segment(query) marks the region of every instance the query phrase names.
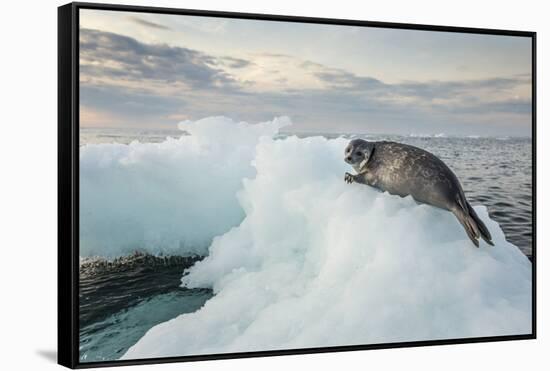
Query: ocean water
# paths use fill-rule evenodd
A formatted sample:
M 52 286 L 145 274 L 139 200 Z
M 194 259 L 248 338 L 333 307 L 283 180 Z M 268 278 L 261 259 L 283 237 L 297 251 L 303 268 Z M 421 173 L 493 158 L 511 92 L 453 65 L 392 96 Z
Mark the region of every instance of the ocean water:
M 180 287 L 180 281 L 183 270 L 196 262 L 199 257 L 156 257 L 137 253 L 133 255 L 112 260 L 107 260 L 100 258 L 91 258 L 83 259 L 80 264 L 79 294 L 80 356 L 81 362 L 93 362 L 117 359 L 153 326 L 182 314 L 196 311 L 213 295 L 210 289 L 188 289 Z
M 208 289 L 190 289 L 180 287 L 182 272 L 201 257 L 153 257 L 149 255 L 138 254 L 111 261 L 100 258 L 82 259 L 80 271 L 80 360 L 84 362 L 118 359 L 152 327 L 184 313 L 191 313 L 202 307 L 213 295 Z M 342 134 L 347 138 L 362 137 L 368 140 L 392 140 L 418 146 L 435 154 L 448 164 L 460 180 L 469 201 L 474 205 L 486 205 L 491 217 L 500 224 L 508 241 L 517 246 L 528 258 L 532 251 L 532 150 L 530 138 L 497 137 L 493 138 L 480 137 L 412 136 L 369 135 Z M 127 144 L 133 141 L 159 143 L 170 137 L 176 138 L 181 135 L 182 131 L 101 129 L 81 129 L 81 145 L 92 143 L 120 143 Z M 332 138 L 342 135 L 320 133 L 298 134 L 298 136 L 321 136 Z M 284 138 L 292 134 L 281 133 L 278 138 Z

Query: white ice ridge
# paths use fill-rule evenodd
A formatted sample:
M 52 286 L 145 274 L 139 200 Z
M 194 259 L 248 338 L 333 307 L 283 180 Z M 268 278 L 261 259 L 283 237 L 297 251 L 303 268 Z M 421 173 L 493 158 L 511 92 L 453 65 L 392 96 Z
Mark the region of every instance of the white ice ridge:
M 213 287 L 215 294 L 198 312 L 182 315 L 152 328 L 124 355 L 124 359 L 379 343 L 519 334 L 531 333 L 531 264 L 518 248 L 507 242 L 498 224 L 490 219 L 484 206 L 475 206 L 476 211 L 490 229 L 496 246 L 492 247 L 482 242 L 480 248 L 475 248 L 452 213 L 424 205 L 418 205 L 410 198 L 399 198 L 359 184 L 348 185 L 343 180 L 344 172 L 350 170 L 343 160 L 344 139 L 329 140 L 319 137 L 300 139 L 292 136 L 279 141 L 264 136 L 256 147 L 255 160 L 256 176 L 245 181 L 238 199 L 246 215 L 239 226 L 214 239 L 207 258 L 188 270 L 182 279 L 183 285 L 190 288 Z
M 290 119 L 283 117 L 267 122 L 253 125 L 242 122 L 235 122 L 225 117 L 212 117 L 193 122 L 181 122 L 180 128 L 190 134 L 160 143 L 102 144 L 84 145 L 80 150 L 80 256 L 114 257 L 128 254 L 137 250 L 155 254 L 206 254 L 213 237 L 225 232 L 242 221 L 244 214 L 235 194 L 242 188 L 242 178 L 255 176 L 255 170 L 252 164 L 255 154 L 255 147 L 262 136 L 272 137 L 284 126 L 290 125 Z

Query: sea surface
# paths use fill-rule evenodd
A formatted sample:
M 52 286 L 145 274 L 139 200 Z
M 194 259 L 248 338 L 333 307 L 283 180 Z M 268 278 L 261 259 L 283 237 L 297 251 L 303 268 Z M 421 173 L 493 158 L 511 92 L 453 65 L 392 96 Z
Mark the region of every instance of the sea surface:
M 107 361 L 120 358 L 130 346 L 136 343 L 151 327 L 176 317 L 181 314 L 193 312 L 199 309 L 213 295 L 210 289 L 189 289 L 180 287 L 183 270 L 194 264 L 200 257 L 158 257 L 138 253 L 110 261 L 99 258 L 86 258 L 81 260 L 79 276 L 79 312 L 80 342 L 79 349 L 81 362 Z
M 149 255 L 137 254 L 110 261 L 99 258 L 81 259 L 79 292 L 80 346 L 80 362 L 91 362 L 117 359 L 153 326 L 182 314 L 196 311 L 214 294 L 209 290 L 180 288 L 180 281 L 183 271 L 202 257 L 153 257 Z M 455 173 L 461 182 L 467 198 L 472 205 L 482 204 L 488 208 L 491 218 L 497 221 L 505 233 L 507 240 L 517 246 L 526 256 L 532 257 L 532 147 L 531 138 L 506 137 L 454 137 L 442 135 L 370 135 L 315 133 L 301 134 L 283 133 L 278 136 L 283 138 L 289 135 L 308 136 L 321 135 L 328 138 L 343 136 L 349 139 L 359 137 L 369 140 L 390 140 L 409 144 L 428 150 L 442 159 Z M 182 131 L 172 130 L 81 129 L 80 144 L 99 143 L 162 142 L 168 137 L 176 138 L 182 135 Z

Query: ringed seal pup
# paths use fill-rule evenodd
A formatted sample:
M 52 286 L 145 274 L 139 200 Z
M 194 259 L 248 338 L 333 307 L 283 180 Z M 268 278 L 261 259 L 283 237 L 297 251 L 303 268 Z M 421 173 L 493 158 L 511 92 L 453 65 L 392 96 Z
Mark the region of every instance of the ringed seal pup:
M 422 149 L 409 145 L 389 141 L 371 142 L 360 139 L 353 139 L 345 149 L 345 161 L 353 167 L 357 174 L 345 173 L 345 182 L 350 183 L 356 182 L 374 187 L 391 194 L 403 197 L 410 195 L 415 201 L 451 211 L 462 225 L 473 244 L 479 248 L 479 237 L 489 244 L 493 245 L 492 238 L 487 228 L 466 199 L 460 183 L 454 173 L 436 156 Z

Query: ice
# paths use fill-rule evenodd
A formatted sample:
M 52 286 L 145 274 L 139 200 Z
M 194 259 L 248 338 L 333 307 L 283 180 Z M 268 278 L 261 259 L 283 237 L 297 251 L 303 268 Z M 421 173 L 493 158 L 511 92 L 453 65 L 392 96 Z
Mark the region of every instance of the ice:
M 290 121 L 284 117 L 268 122 L 253 125 L 242 122 L 235 122 L 225 117 L 212 117 L 193 122 L 182 122 L 179 128 L 191 134 L 159 143 L 103 144 L 84 145 L 80 149 L 80 256 L 100 256 L 110 258 L 129 254 L 138 251 L 154 254 L 177 254 L 182 255 L 205 254 L 213 237 L 223 233 L 240 223 L 244 216 L 236 196 L 237 191 L 242 188 L 242 178 L 254 176 L 255 170 L 251 164 L 255 154 L 255 147 L 261 137 L 275 135 L 281 127 L 288 125 Z
M 269 350 L 522 334 L 531 333 L 531 263 L 515 246 L 507 242 L 498 224 L 490 219 L 484 206 L 476 205 L 475 209 L 493 235 L 494 248 L 482 242 L 479 248 L 475 248 L 454 216 L 449 212 L 377 191 L 364 185 L 344 183 L 343 176 L 351 168 L 343 162 L 343 151 L 348 141 L 342 138 L 329 140 L 322 137 L 273 139 L 262 135 L 252 152 L 254 169 L 241 172 L 247 178 L 228 182 L 243 185 L 238 192 L 238 202 L 245 217 L 239 225 L 214 238 L 208 257 L 185 272 L 181 284 L 189 288 L 212 287 L 216 295 L 196 312 L 182 315 L 152 328 L 122 357 L 126 359 Z M 193 218 L 186 221 L 198 228 Z M 233 171 L 226 175 L 242 176 Z M 239 135 L 231 139 L 239 143 Z

